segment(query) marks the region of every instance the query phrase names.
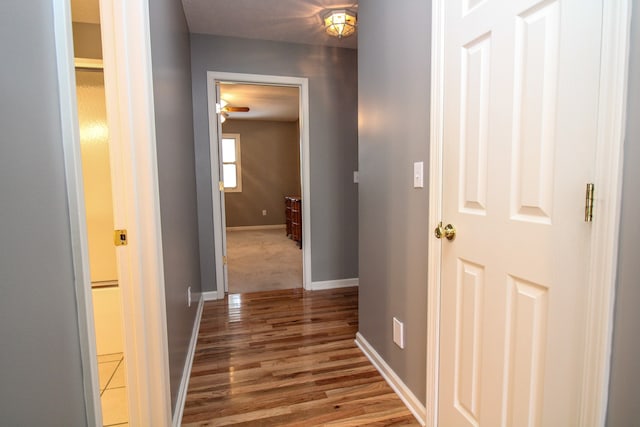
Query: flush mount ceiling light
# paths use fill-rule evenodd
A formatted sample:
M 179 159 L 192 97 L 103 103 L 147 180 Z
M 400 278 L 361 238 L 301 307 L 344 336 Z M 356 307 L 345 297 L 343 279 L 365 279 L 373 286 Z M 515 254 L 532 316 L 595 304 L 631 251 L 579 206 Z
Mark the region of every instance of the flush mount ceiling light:
M 335 10 L 331 10 L 325 13 L 323 17 L 324 25 L 327 33 L 332 36 L 339 38 L 339 39 L 350 36 L 356 32 L 356 24 L 357 18 L 355 12 L 344 9 L 337 9 Z

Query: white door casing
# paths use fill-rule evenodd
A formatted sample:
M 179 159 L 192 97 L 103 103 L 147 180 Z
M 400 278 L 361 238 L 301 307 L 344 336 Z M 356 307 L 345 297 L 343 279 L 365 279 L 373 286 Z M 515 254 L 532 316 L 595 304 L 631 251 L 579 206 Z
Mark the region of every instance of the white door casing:
M 220 300 L 228 289 L 226 269 L 221 254 L 226 253 L 226 232 L 224 224 L 224 206 L 221 202 L 225 196 L 217 197 L 218 189 L 218 183 L 222 178 L 220 137 L 221 133 L 221 127 L 216 112 L 215 102 L 219 102 L 220 96 L 216 92 L 217 83 L 241 83 L 299 87 L 300 162 L 301 188 L 303 202 L 302 207 L 303 237 L 302 241 L 303 259 L 303 288 L 308 290 L 312 287 L 311 260 L 311 217 L 310 206 L 311 202 L 310 179 L 309 134 L 309 84 L 307 78 L 225 72 L 207 71 L 207 85 L 209 132 L 212 190 L 212 203 L 214 234 L 214 243 L 216 278 L 225 277 L 224 281 L 217 280 L 217 286 L 216 295 Z M 211 123 L 218 123 L 214 127 Z
M 222 233 L 221 232 L 222 246 L 222 251 L 223 259 L 226 260 L 227 252 L 226 219 L 225 194 L 223 185 L 219 185 L 220 217 Z M 215 114 L 216 121 L 215 125 L 217 129 L 216 133 L 217 137 L 217 162 L 219 182 L 223 182 L 222 143 L 222 124 L 220 120 L 220 114 Z M 225 293 L 228 292 L 228 266 L 226 262 L 223 262 L 223 280 Z M 221 105 L 220 83 L 216 81 L 215 86 L 215 94 L 216 106 Z
M 151 52 L 149 25 L 149 5 L 147 0 L 101 0 L 100 5 L 108 128 L 110 136 L 114 217 L 115 229 L 128 229 L 129 244 L 117 249 L 119 283 L 122 289 L 123 314 L 125 327 L 126 376 L 128 392 L 130 425 L 145 425 L 164 426 L 172 423 L 168 340 L 164 278 L 163 245 L 161 227 Z
M 144 0 L 100 1 L 108 124 L 110 143 L 115 227 L 128 229 L 129 245 L 118 248 L 118 280 L 122 290 L 125 342 L 127 387 L 130 425 L 167 426 L 171 424 L 171 411 L 163 265 L 157 173 L 149 32 L 148 2 Z M 80 147 L 74 73 L 72 31 L 70 1 L 53 0 L 55 43 L 60 93 L 61 119 L 73 257 L 85 401 L 88 425 L 102 425 L 98 375 L 88 258 L 87 236 L 81 168 Z
M 431 196 L 431 224 L 441 219 L 456 225 L 459 234 L 453 242 L 444 241 L 441 248 L 432 243 L 430 253 L 428 407 L 433 407 L 426 423 L 445 425 L 573 425 L 584 411 L 582 376 L 585 350 L 599 352 L 585 347 L 586 313 L 601 310 L 592 304 L 588 278 L 592 225 L 583 223 L 584 185 L 594 180 L 595 144 L 603 144 L 598 132 L 617 117 L 602 118 L 601 80 L 619 72 L 600 74 L 602 1 L 470 1 L 436 3 L 434 7 L 434 83 L 444 82 L 444 92 L 435 88 L 432 100 L 436 120 L 432 143 L 432 184 L 441 182 L 439 160 L 442 155 L 442 215 L 437 191 Z M 602 198 L 603 204 L 616 206 L 616 195 Z M 608 101 L 613 105 L 622 101 L 613 97 Z M 442 141 L 436 130 L 443 125 Z M 442 251 L 441 279 L 438 263 Z M 601 219 L 611 222 L 612 214 Z M 620 186 L 614 178 L 611 187 Z

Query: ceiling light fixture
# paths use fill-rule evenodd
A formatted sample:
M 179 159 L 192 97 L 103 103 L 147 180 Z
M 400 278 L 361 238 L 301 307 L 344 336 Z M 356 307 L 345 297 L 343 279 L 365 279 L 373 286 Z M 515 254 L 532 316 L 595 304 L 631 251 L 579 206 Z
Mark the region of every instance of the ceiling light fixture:
M 337 9 L 335 10 L 331 10 L 324 14 L 323 20 L 326 32 L 330 35 L 341 39 L 341 38 L 350 36 L 356 32 L 356 22 L 357 20 L 356 13 L 345 9 Z
M 220 99 L 220 108 L 219 112 L 220 116 L 220 122 L 223 123 L 229 118 L 229 113 L 245 113 L 250 111 L 250 107 L 237 107 L 231 106 L 225 99 Z

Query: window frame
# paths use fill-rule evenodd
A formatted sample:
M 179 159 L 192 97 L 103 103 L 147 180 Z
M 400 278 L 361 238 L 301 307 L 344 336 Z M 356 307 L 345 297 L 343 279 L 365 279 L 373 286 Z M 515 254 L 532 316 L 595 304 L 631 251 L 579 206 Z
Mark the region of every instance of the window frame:
M 222 133 L 222 137 L 220 141 L 220 158 L 221 172 L 224 191 L 229 193 L 238 192 L 242 192 L 242 178 L 241 139 L 239 133 Z M 223 150 L 224 145 L 222 142 L 223 139 L 235 139 L 235 162 L 224 162 Z M 224 165 L 236 165 L 236 187 L 228 187 L 224 186 Z

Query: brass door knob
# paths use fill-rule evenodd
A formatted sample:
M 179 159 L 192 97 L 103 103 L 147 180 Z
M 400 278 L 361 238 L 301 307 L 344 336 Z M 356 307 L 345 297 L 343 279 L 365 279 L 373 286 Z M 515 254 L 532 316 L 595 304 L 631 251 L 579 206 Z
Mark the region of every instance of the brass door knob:
M 454 239 L 456 234 L 456 230 L 454 226 L 451 224 L 447 224 L 444 228 L 441 221 L 435 229 L 434 232 L 436 238 L 440 239 L 444 236 L 447 240 L 451 240 L 450 241 Z

